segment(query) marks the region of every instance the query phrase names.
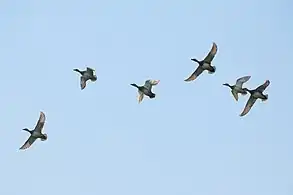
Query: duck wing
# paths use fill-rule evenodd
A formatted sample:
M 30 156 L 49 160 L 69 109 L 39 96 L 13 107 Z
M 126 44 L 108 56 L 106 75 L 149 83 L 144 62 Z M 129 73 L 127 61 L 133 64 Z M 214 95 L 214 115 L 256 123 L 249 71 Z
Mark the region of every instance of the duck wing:
M 205 57 L 204 61 L 210 63 L 211 63 L 215 56 L 217 52 L 217 47 L 216 43 L 213 42 L 213 45 L 210 51 L 206 57 Z
M 30 136 L 27 141 L 22 145 L 24 146 L 22 146 L 18 149 L 23 150 L 28 148 L 36 141 L 34 140 L 38 139 L 32 136 Z
M 44 126 L 45 121 L 46 119 L 45 115 L 41 110 L 40 115 L 38 121 L 35 127 L 35 130 L 40 133 L 41 133 Z
M 203 71 L 203 68 L 200 66 L 198 66 L 196 70 L 191 74 L 189 78 L 188 78 L 183 81 L 187 81 L 186 82 L 195 80 Z
M 145 88 L 150 91 L 151 91 L 153 84 L 152 85 L 152 80 L 146 80 L 144 85 L 144 89 Z
M 138 91 L 138 103 L 139 103 L 143 100 L 144 96 L 143 91 L 142 93 L 139 89 Z
M 256 90 L 262 92 L 270 85 L 270 81 L 268 80 L 266 80 L 265 83 L 256 88 Z
M 238 101 L 238 95 L 237 91 L 233 90 L 231 92 L 236 101 Z
M 256 98 L 255 98 L 251 95 L 247 102 L 245 107 L 243 111 L 240 115 L 240 116 L 244 116 L 245 115 L 249 112 L 256 101 Z
M 80 82 L 81 90 L 82 90 L 86 87 L 86 83 L 87 79 L 83 76 L 80 77 Z
M 248 81 L 251 77 L 252 76 L 245 76 L 243 77 L 242 77 L 238 79 L 237 78 L 236 85 L 237 86 L 241 88 L 242 88 L 243 84 Z
M 94 74 L 94 72 L 95 70 L 89 67 L 88 66 L 86 71 L 89 73 L 89 74 L 93 76 Z
M 157 85 L 160 81 L 161 80 L 151 80 L 147 81 L 153 86 L 153 85 Z

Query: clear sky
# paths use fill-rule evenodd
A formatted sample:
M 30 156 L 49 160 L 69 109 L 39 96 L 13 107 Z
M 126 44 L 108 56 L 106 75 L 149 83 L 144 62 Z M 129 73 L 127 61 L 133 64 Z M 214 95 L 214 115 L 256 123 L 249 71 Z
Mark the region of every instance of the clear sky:
M 89 195 L 293 195 L 293 186 L 292 121 L 291 78 L 293 61 L 292 36 L 293 32 L 292 11 L 293 3 L 287 0 L 204 1 L 184 0 L 180 1 L 154 0 L 150 1 L 114 0 L 104 1 L 84 0 L 80 1 L 58 0 L 43 1 L 31 0 L 1 0 L 0 5 L 0 61 L 2 86 L 0 116 L 1 142 L 0 195 L 50 195 L 54 194 Z M 249 96 L 240 96 L 239 103 L 234 100 L 230 91 L 223 83 L 235 83 L 236 79 L 245 75 L 251 75 L 251 79 L 244 86 L 254 89 L 268 79 L 272 82 L 265 92 L 269 94 L 269 100 L 265 102 L 257 101 L 251 111 L 244 118 L 239 116 Z M 196 81 L 188 83 L 183 81 L 198 67 L 190 58 L 203 59 L 212 46 L 212 41 L 218 44 L 218 52 L 213 62 L 218 69 L 212 76 L 205 71 Z M 41 111 L 45 111 L 47 119 L 44 129 L 49 139 L 43 143 L 38 139 L 30 149 L 23 151 L 18 150 L 30 135 L 23 128 L 33 129 Z M 136 101 L 137 91 L 130 83 L 143 84 L 147 78 L 162 80 L 153 90 L 157 96 L 153 99 L 145 98 L 141 104 Z M 80 90 L 78 73 L 72 72 L 74 68 L 85 69 L 86 65 L 95 69 L 99 80 L 88 84 L 84 91 Z

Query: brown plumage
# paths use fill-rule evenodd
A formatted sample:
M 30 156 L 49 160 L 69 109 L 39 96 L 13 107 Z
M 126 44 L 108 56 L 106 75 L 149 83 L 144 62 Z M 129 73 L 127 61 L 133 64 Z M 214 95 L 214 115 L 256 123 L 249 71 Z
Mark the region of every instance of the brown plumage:
M 202 61 L 198 61 L 198 60 L 194 58 L 190 60 L 197 62 L 199 65 L 195 71 L 194 71 L 187 79 L 183 80 L 187 82 L 195 80 L 204 70 L 206 70 L 211 74 L 215 72 L 216 71 L 216 67 L 211 65 L 212 62 L 217 52 L 218 48 L 216 44 L 217 43 L 213 43 L 212 47 L 210 51 L 206 57 Z
M 270 81 L 268 80 L 266 80 L 264 84 L 260 85 L 260 86 L 253 90 L 250 90 L 246 88 L 243 89 L 247 91 L 251 94 L 249 99 L 248 100 L 244 109 L 240 115 L 240 116 L 244 116 L 249 112 L 256 101 L 257 99 L 261 99 L 262 101 L 266 101 L 268 98 L 268 94 L 264 95 L 263 92 L 270 84 Z
M 23 150 L 28 148 L 39 138 L 43 141 L 47 140 L 47 134 L 44 133 L 43 135 L 42 130 L 43 129 L 46 118 L 44 113 L 42 112 L 40 112 L 40 116 L 36 125 L 34 129 L 35 130 L 30 130 L 26 128 L 22 130 L 29 132 L 31 134 L 27 141 L 20 147 L 20 150 Z

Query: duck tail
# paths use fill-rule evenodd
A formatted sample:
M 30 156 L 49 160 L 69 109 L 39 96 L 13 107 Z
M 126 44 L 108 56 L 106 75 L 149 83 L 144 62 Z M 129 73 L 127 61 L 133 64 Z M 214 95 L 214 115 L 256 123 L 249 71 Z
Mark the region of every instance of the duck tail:
M 44 133 L 43 136 L 44 134 L 44 138 L 41 138 L 41 141 L 43 141 L 47 140 L 47 134 Z
M 212 66 L 212 69 L 207 71 L 209 72 L 207 73 L 211 74 L 215 73 L 216 70 L 216 66 Z
M 93 76 L 91 79 L 92 82 L 95 82 L 97 80 L 97 76 Z
M 156 94 L 153 94 L 148 97 L 152 98 L 150 99 L 155 98 Z
M 266 98 L 264 99 L 261 100 L 264 101 L 268 100 L 268 94 L 264 95 Z
M 241 94 L 242 95 L 247 95 L 247 92 L 246 91 L 242 91 Z

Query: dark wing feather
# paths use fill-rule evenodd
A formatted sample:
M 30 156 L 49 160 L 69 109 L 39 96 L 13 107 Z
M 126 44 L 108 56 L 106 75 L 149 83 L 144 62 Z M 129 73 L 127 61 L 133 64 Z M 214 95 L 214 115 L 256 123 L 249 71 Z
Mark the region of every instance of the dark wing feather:
M 35 142 L 36 138 L 31 136 L 30 136 L 27 141 L 23 144 L 24 145 L 20 147 L 20 150 L 23 150 L 28 148 Z
M 86 80 L 84 76 L 81 76 L 80 80 L 80 84 L 82 91 L 86 86 Z
M 152 87 L 152 85 L 151 80 L 146 80 L 144 85 L 144 89 L 145 88 L 150 91 L 151 91 Z
M 87 72 L 91 75 L 93 76 L 94 74 L 94 69 L 87 67 Z
M 266 80 L 265 83 L 256 88 L 256 90 L 262 92 L 269 86 L 270 82 L 269 80 Z
M 191 74 L 189 78 L 188 78 L 183 81 L 187 81 L 186 82 L 195 80 L 203 71 L 204 70 L 200 67 L 202 66 L 198 66 L 196 70 Z
M 35 127 L 35 130 L 39 132 L 41 132 L 43 128 L 46 118 L 44 113 L 41 111 L 40 114 L 38 121 Z
M 241 116 L 243 116 L 247 114 L 250 110 L 256 101 L 256 98 L 255 98 L 251 95 L 247 102 L 245 107 L 243 111 L 240 115 Z
M 213 45 L 210 51 L 206 57 L 205 57 L 204 61 L 207 62 L 211 63 L 211 62 L 214 58 L 217 52 L 217 47 L 216 43 L 213 43 Z
M 231 90 L 232 94 L 236 101 L 238 101 L 238 95 L 237 91 L 233 90 L 232 91 Z

